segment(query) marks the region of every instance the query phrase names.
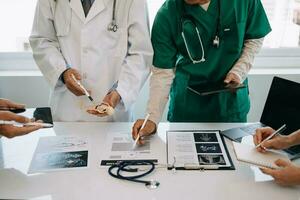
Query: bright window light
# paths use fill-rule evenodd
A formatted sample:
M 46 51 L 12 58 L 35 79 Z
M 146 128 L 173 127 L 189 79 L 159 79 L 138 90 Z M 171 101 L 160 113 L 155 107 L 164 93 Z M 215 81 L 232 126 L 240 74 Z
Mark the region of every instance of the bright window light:
M 1 27 L 0 38 L 0 52 L 19 52 L 30 51 L 28 40 L 28 36 L 30 35 L 33 19 L 37 0 L 8 0 L 6 1 L 0 0 L 0 23 Z M 271 48 L 292 47 L 292 48 L 299 47 L 299 43 L 300 31 L 299 27 L 300 23 L 300 0 L 262 0 L 264 6 L 266 10 L 273 29 L 272 33 L 267 36 L 263 47 Z M 156 13 L 165 0 L 148 0 L 150 23 L 152 24 Z

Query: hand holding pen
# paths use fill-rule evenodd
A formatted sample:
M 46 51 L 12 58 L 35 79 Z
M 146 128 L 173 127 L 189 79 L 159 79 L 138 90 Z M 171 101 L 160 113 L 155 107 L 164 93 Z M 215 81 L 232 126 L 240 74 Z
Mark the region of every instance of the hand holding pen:
M 17 115 L 11 112 L 7 111 L 0 111 L 0 135 L 2 135 L 8 138 L 12 138 L 18 136 L 24 135 L 42 128 L 42 126 L 38 123 L 32 123 L 32 121 L 28 118 L 23 116 Z M 28 124 L 28 126 L 16 126 L 14 124 L 18 124 Z M 7 124 L 7 122 L 12 122 L 15 123 L 13 124 Z
M 132 136 L 135 141 L 134 144 L 134 148 L 136 145 L 137 144 L 142 145 L 145 143 L 144 139 L 147 135 L 148 136 L 152 135 L 156 133 L 156 125 L 153 121 L 149 120 L 149 115 L 150 117 L 149 113 L 144 120 L 140 119 L 136 121 L 132 129 Z
M 71 68 L 67 70 L 63 73 L 63 79 L 66 86 L 73 94 L 77 96 L 81 96 L 86 95 L 92 102 L 93 100 L 90 94 L 90 91 L 86 90 L 80 82 L 81 78 L 81 76 L 78 71 L 72 68 Z
M 281 127 L 277 130 L 275 130 L 269 127 L 265 127 L 257 129 L 253 139 L 256 146 L 256 148 L 258 151 L 263 153 L 266 152 L 266 149 L 274 149 L 276 150 L 288 148 L 290 145 L 290 140 L 288 136 L 284 136 L 280 134 L 286 127 L 284 124 L 282 127 Z

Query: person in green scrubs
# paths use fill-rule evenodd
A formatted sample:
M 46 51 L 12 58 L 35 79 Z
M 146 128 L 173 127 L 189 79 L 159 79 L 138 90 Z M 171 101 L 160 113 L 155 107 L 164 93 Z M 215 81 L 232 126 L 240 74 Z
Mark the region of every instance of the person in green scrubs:
M 152 74 L 150 82 L 150 96 L 147 111 L 150 115 L 149 119 L 143 129 L 140 130 L 144 120 L 138 120 L 133 127 L 132 135 L 134 139 L 139 135 L 143 136 L 155 133 L 167 100 L 170 98 L 168 117 L 169 122 L 246 122 L 250 106 L 247 75 L 253 63 L 254 55 L 261 47 L 263 38 L 272 30 L 260 0 L 166 0 L 158 12 L 152 28 L 152 43 L 154 50 L 154 56 Z M 201 96 L 187 88 L 197 85 L 205 87 L 213 82 L 228 82 L 244 83 L 247 87 L 233 92 L 224 92 L 205 96 Z M 141 138 L 138 143 L 144 143 Z M 171 79 L 169 73 L 173 73 Z

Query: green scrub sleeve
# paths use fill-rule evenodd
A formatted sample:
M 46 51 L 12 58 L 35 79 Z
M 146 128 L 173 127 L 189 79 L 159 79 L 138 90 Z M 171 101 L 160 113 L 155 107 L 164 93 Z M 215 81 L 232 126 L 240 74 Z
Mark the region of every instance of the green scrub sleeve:
M 266 14 L 262 4 L 260 0 L 251 0 L 250 3 L 249 10 L 249 14 L 247 18 L 246 31 L 245 35 L 245 39 L 256 39 L 265 37 L 268 33 L 272 30 L 270 25 Z
M 176 42 L 172 39 L 174 38 L 171 31 L 171 26 L 170 19 L 174 18 L 175 21 L 175 17 L 170 16 L 168 17 L 169 14 L 167 9 L 162 7 L 158 13 L 157 14 L 154 21 L 152 29 L 152 34 L 151 38 L 154 51 L 153 65 L 158 68 L 169 69 L 174 68 L 176 63 L 177 55 L 177 49 L 175 43 Z

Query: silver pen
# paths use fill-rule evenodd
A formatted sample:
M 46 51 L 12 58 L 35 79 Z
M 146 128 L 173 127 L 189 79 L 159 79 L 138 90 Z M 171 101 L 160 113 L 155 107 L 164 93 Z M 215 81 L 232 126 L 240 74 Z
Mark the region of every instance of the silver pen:
M 144 128 L 150 116 L 150 114 L 147 114 L 147 115 L 140 129 L 141 130 Z M 136 146 L 139 139 L 140 139 L 140 135 L 139 133 L 135 141 L 134 142 L 132 149 L 135 149 Z
M 87 97 L 88 97 L 91 102 L 93 102 L 94 101 L 90 94 L 89 93 L 85 88 L 80 82 L 81 81 L 78 81 L 74 75 L 75 74 L 71 74 L 72 78 L 84 92 Z
M 284 124 L 284 125 L 280 127 L 280 128 L 275 131 L 261 142 L 254 148 L 257 148 L 261 146 L 263 142 L 267 141 L 277 134 L 284 130 L 286 128 L 286 124 Z

